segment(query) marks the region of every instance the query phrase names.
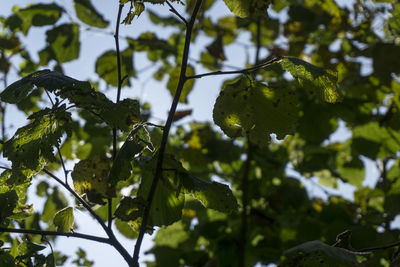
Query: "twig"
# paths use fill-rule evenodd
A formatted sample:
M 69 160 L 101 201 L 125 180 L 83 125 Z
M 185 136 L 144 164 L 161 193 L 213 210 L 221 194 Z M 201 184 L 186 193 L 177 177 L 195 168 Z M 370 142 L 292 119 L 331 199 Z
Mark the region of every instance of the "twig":
M 379 246 L 372 247 L 361 249 L 355 250 L 354 252 L 358 253 L 371 252 L 379 250 L 382 250 L 395 247 L 398 246 L 400 246 L 400 241 L 396 242 L 391 244 Z
M 173 13 L 180 19 L 181 19 L 184 24 L 187 25 L 188 25 L 188 23 L 185 18 L 181 15 L 179 13 L 168 0 L 166 1 L 167 5 L 171 8 L 169 10 Z
M 6 228 L 0 227 L 0 232 L 16 233 L 27 234 L 33 234 L 45 236 L 61 236 L 78 238 L 95 241 L 108 244 L 112 245 L 111 244 L 110 239 L 101 237 L 84 234 L 79 233 L 75 232 L 71 232 L 65 233 L 53 231 L 34 230 L 28 229 L 20 229 Z
M 0 169 L 11 170 L 11 168 L 5 167 L 4 166 L 0 166 Z
M 164 154 L 168 140 L 169 133 L 173 120 L 174 115 L 177 107 L 182 90 L 184 85 L 187 80 L 186 74 L 186 70 L 188 61 L 189 49 L 191 40 L 191 36 L 195 20 L 198 12 L 202 3 L 202 0 L 197 0 L 192 14 L 190 20 L 187 25 L 184 48 L 181 64 L 181 69 L 180 76 L 177 87 L 164 129 L 159 151 L 155 173 L 147 198 L 147 204 L 145 207 L 139 233 L 135 247 L 133 257 L 134 263 L 138 266 L 139 255 L 141 246 L 145 232 L 146 232 L 147 224 L 149 217 L 152 202 L 156 189 L 157 185 L 162 173 L 162 167 Z
M 2 142 L 5 141 L 6 137 L 5 128 L 5 117 L 6 107 L 6 103 L 0 103 L 1 121 L 1 138 Z M 4 72 L 3 81 L 4 88 L 8 87 L 7 86 L 7 74 L 8 73 Z M 4 52 L 2 52 L 2 57 L 4 57 Z
M 187 80 L 192 79 L 196 79 L 201 78 L 207 76 L 223 75 L 234 74 L 244 74 L 252 72 L 269 66 L 280 61 L 283 57 L 277 57 L 266 62 L 249 68 L 239 70 L 229 71 L 218 71 L 200 74 L 186 77 Z
M 118 77 L 118 83 L 117 94 L 116 103 L 120 102 L 120 98 L 122 86 L 123 79 L 122 81 L 121 66 L 120 52 L 119 41 L 119 30 L 122 11 L 124 5 L 120 4 L 119 6 L 116 24 L 116 28 L 114 36 L 116 48 L 117 65 Z M 108 227 L 111 231 L 113 215 L 112 214 L 112 198 L 110 197 L 107 199 L 108 203 Z M 115 160 L 117 153 L 117 129 L 113 127 L 112 131 L 113 137 L 113 160 Z
M 63 157 L 61 153 L 60 146 L 57 144 L 56 146 L 58 153 L 64 173 L 65 179 L 65 184 L 69 185 L 68 184 L 68 171 L 66 170 L 65 163 Z
M 87 202 L 80 197 L 69 185 L 64 183 L 63 181 L 53 174 L 47 170 L 46 169 L 42 169 L 42 171 L 54 179 L 59 183 L 73 195 L 95 219 L 101 226 L 109 237 L 110 243 L 120 254 L 130 266 L 134 266 L 132 264 L 132 259 L 128 252 L 126 250 L 116 238 L 112 230 L 108 228 L 102 220 L 94 211 Z

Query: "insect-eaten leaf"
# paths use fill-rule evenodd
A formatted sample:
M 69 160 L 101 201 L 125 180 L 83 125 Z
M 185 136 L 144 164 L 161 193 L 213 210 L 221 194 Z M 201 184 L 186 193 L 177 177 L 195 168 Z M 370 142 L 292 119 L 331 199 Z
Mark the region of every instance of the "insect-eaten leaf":
M 12 84 L 5 89 L 0 95 L 1 100 L 10 103 L 18 103 L 24 100 L 32 90 L 34 86 L 43 88 L 51 92 L 64 99 L 68 99 L 72 103 L 76 105 L 76 107 L 85 109 L 96 114 L 106 122 L 111 128 L 115 128 L 124 131 L 130 131 L 132 125 L 140 121 L 140 107 L 137 100 L 129 99 L 125 99 L 117 103 L 113 103 L 103 94 L 94 90 L 91 86 L 89 82 L 80 81 L 65 75 L 59 72 L 46 70 L 42 70 L 31 74 Z
M 109 24 L 110 23 L 106 20 L 104 18 L 95 8 L 92 4 L 90 0 L 74 0 L 74 5 L 77 16 L 80 20 L 88 25 L 95 27 L 102 28 L 106 28 Z
M 283 68 L 285 68 L 293 77 L 297 78 L 299 82 L 305 89 L 307 93 L 311 96 L 326 102 L 333 103 L 339 102 L 342 100 L 342 96 L 336 85 L 338 79 L 338 75 L 337 71 L 325 68 L 318 67 L 311 64 L 300 59 L 291 57 L 284 57 L 280 62 Z
M 0 214 L 0 225 L 2 225 L 4 221 L 4 220 L 13 214 L 13 211 L 15 207 L 16 207 L 18 202 L 18 198 L 17 194 L 13 189 L 13 191 L 2 193 L 0 195 L 0 204 L 2 208 L 1 207 Z
M 47 108 L 38 112 L 34 113 L 28 118 L 32 121 L 27 125 L 18 129 L 13 137 L 4 144 L 3 150 L 4 156 L 11 160 L 14 168 L 27 169 L 39 171 L 45 164 L 56 160 L 56 159 L 53 153 L 53 147 L 59 144 L 59 140 L 64 133 L 69 133 L 72 121 L 71 118 L 71 114 L 65 111 L 65 106 L 64 105 L 51 109 Z
M 128 12 L 126 16 L 122 22 L 122 24 L 128 25 L 132 23 L 132 20 L 137 16 L 138 18 L 145 9 L 144 3 L 140 2 L 133 2 L 133 5 L 130 6 L 130 10 Z
M 298 119 L 298 114 L 297 110 L 298 98 L 296 92 L 286 88 L 269 88 L 265 85 L 259 82 L 251 80 L 247 77 L 243 76 L 236 79 L 231 83 L 226 83 L 223 87 L 218 97 L 214 106 L 213 115 L 214 122 L 231 138 L 247 135 L 250 137 L 250 141 L 261 146 L 266 145 L 270 139 L 270 134 L 275 133 L 278 139 L 283 139 L 286 135 L 294 133 Z
M 82 160 L 76 164 L 75 164 L 73 172 L 71 174 L 73 181 L 74 187 L 77 193 L 81 195 L 86 194 L 88 200 L 94 203 L 100 204 L 104 204 L 103 198 L 115 197 L 115 187 L 110 185 L 108 180 L 108 176 L 110 168 L 110 161 L 108 158 L 97 156 L 95 156 L 84 160 Z
M 73 227 L 74 221 L 73 207 L 66 207 L 56 213 L 53 220 L 53 224 L 55 225 L 58 232 L 70 232 Z

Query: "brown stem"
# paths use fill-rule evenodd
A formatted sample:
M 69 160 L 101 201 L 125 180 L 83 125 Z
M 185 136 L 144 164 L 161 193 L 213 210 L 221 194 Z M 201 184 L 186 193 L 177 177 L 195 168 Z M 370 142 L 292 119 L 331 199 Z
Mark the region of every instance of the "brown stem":
M 168 140 L 169 133 L 173 120 L 174 114 L 176 110 L 182 90 L 184 85 L 187 80 L 186 73 L 191 37 L 194 23 L 202 2 L 202 0 L 197 0 L 192 14 L 190 20 L 187 25 L 184 48 L 181 65 L 181 69 L 180 76 L 177 87 L 164 129 L 159 151 L 155 173 L 149 192 L 147 199 L 147 204 L 144 211 L 139 233 L 135 247 L 133 257 L 136 266 L 139 266 L 138 262 L 140 250 L 144 235 L 146 231 L 148 221 L 152 202 L 158 182 L 160 179 L 162 172 L 162 167 L 164 154 Z

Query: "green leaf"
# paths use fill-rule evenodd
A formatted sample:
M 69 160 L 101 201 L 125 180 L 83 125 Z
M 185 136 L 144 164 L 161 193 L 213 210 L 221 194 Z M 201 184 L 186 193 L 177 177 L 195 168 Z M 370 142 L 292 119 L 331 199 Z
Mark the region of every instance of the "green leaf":
M 33 89 L 35 78 L 43 74 L 50 72 L 49 70 L 42 70 L 33 73 L 11 84 L 4 89 L 0 95 L 1 100 L 8 103 L 15 104 L 21 102 Z
M 176 67 L 171 69 L 169 73 L 169 79 L 167 83 L 167 87 L 171 94 L 171 96 L 174 96 L 179 82 L 180 72 L 181 72 L 181 68 L 182 67 L 178 66 Z M 195 79 L 191 79 L 187 81 L 186 82 L 182 90 L 179 102 L 188 104 L 188 100 L 187 97 L 193 88 Z M 192 76 L 196 73 L 194 73 L 194 69 L 192 66 L 188 65 L 186 71 L 186 76 Z
M 32 256 L 32 254 L 34 254 L 46 248 L 45 246 L 42 246 L 32 242 L 26 241 L 24 242 L 22 242 L 18 247 L 18 254 L 22 256 Z
M 132 167 L 131 163 L 134 159 L 135 155 L 140 154 L 146 147 L 151 151 L 155 150 L 154 149 L 150 141 L 144 139 L 149 139 L 148 133 L 144 127 L 143 129 L 143 125 L 135 125 L 135 129 L 131 132 L 121 148 L 118 152 L 116 157 L 111 168 L 108 179 L 110 184 L 115 184 L 119 181 L 127 180 L 131 175 Z
M 76 192 L 81 195 L 86 193 L 90 201 L 101 204 L 103 203 L 102 198 L 111 197 L 115 197 L 115 189 L 109 185 L 108 175 L 110 168 L 110 161 L 108 158 L 97 156 L 95 156 L 84 160 L 82 160 L 76 164 L 75 164 L 73 172 L 71 174 Z
M 53 154 L 53 146 L 58 145 L 61 137 L 65 132 L 69 133 L 71 122 L 71 114 L 65 111 L 65 105 L 51 109 L 47 108 L 33 114 L 27 118 L 32 121 L 27 125 L 18 129 L 13 137 L 5 143 L 3 148 L 4 156 L 13 162 L 13 168 L 19 168 L 23 169 L 27 168 L 31 170 L 40 171 L 46 163 L 57 160 Z
M 238 16 L 243 18 L 245 17 L 249 17 L 255 15 L 266 15 L 267 13 L 267 9 L 269 5 L 270 1 L 266 0 L 224 0 L 225 4 L 229 8 L 231 12 Z
M 148 227 L 158 226 L 169 225 L 181 219 L 184 202 L 184 195 L 178 192 L 176 185 L 169 179 L 160 179 L 157 186 L 151 206 Z M 154 175 L 151 169 L 146 168 L 147 165 L 143 167 L 147 169 L 146 170 L 143 175 L 140 184 L 139 188 L 138 195 L 144 199 L 147 199 L 150 189 Z
M 312 267 L 323 266 L 341 266 L 346 267 L 363 266 L 359 264 L 354 254 L 344 249 L 331 246 L 327 245 L 320 241 L 310 241 L 297 246 L 285 251 L 286 259 L 280 266 L 282 267 L 297 266 L 308 266 Z M 322 262 L 325 265 L 321 265 Z
M 342 100 L 342 95 L 338 90 L 336 84 L 338 79 L 338 75 L 337 71 L 329 69 L 323 68 L 318 67 L 297 58 L 289 57 L 285 57 L 280 61 L 283 68 L 285 68 L 293 77 L 297 78 L 299 82 L 305 89 L 307 93 L 311 96 L 327 102 L 332 103 L 338 102 Z
M 92 4 L 90 0 L 74 0 L 74 5 L 77 16 L 80 20 L 88 25 L 95 27 L 102 28 L 106 28 L 109 24 L 109 22 L 103 18 L 103 17 L 95 8 Z
M 118 85 L 118 73 L 117 58 L 115 50 L 109 50 L 104 52 L 101 56 L 97 58 L 95 65 L 95 70 L 98 75 L 106 82 L 111 85 L 117 87 Z M 133 49 L 128 48 L 121 52 L 121 76 L 123 77 L 128 76 L 128 78 L 133 77 L 136 75 L 133 65 Z M 128 86 L 130 84 L 128 79 Z
M 128 25 L 132 23 L 132 20 L 137 16 L 138 18 L 145 9 L 144 3 L 138 2 L 133 2 L 133 5 L 131 5 L 127 15 L 122 22 L 122 24 Z
M 70 232 L 73 226 L 74 222 L 74 220 L 73 207 L 66 207 L 55 214 L 53 221 L 53 223 L 56 227 L 58 232 Z
M 146 205 L 146 201 L 140 196 L 139 196 L 135 198 L 127 197 L 122 198 L 114 214 L 116 217 L 123 221 L 129 222 L 130 221 L 134 221 L 140 217 L 142 216 L 144 209 Z
M 163 178 L 167 177 L 171 180 L 177 180 L 178 187 L 174 186 L 179 194 L 181 189 L 184 194 L 189 194 L 201 202 L 205 207 L 217 210 L 222 212 L 229 213 L 237 210 L 238 207 L 236 199 L 228 186 L 217 182 L 209 182 L 196 178 L 183 168 L 182 164 L 169 154 L 165 154 L 163 167 L 166 171 L 163 172 Z
M 59 63 L 63 63 L 71 61 L 78 58 L 80 51 L 79 30 L 79 26 L 75 24 L 62 24 L 46 32 L 47 37 L 46 40 L 55 58 Z
M 64 9 L 53 3 L 51 4 L 38 4 L 30 5 L 29 7 L 22 9 L 16 11 L 14 16 L 10 16 L 7 20 L 6 25 L 11 26 L 12 30 L 13 29 L 19 28 L 26 36 L 31 26 L 37 26 L 54 25 L 60 18 Z
M 0 225 L 3 224 L 4 220 L 13 214 L 14 207 L 15 209 L 16 207 L 18 202 L 18 198 L 17 194 L 14 190 L 12 191 L 0 194 L 0 206 L 2 207 L 0 210 Z
M 241 136 L 248 133 L 251 141 L 259 145 L 266 145 L 269 140 L 269 135 L 274 132 L 279 139 L 283 139 L 286 135 L 294 133 L 298 118 L 297 111 L 297 104 L 298 100 L 295 92 L 285 88 L 270 88 L 259 82 L 248 80 L 250 79 L 244 76 L 235 80 L 231 83 L 225 84 L 218 97 L 214 106 L 213 115 L 214 122 L 231 138 Z

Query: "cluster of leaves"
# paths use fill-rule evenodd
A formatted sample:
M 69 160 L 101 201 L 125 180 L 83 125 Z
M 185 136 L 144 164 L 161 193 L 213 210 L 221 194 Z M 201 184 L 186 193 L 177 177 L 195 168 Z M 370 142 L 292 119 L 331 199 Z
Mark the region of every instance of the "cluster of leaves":
M 168 140 L 163 158 L 160 177 L 156 177 L 160 145 L 165 128 L 149 124 L 148 108 L 138 100 L 126 99 L 115 103 L 90 83 L 77 80 L 63 74 L 63 64 L 79 58 L 81 27 L 107 28 L 109 23 L 89 0 L 74 0 L 77 21 L 61 22 L 65 9 L 56 4 L 34 4 L 24 8 L 15 7 L 10 17 L 1 18 L 3 30 L 0 39 L 0 72 L 7 78 L 16 55 L 24 59 L 19 67 L 21 79 L 11 84 L 0 93 L 3 120 L 5 103 L 14 104 L 28 115 L 29 123 L 19 129 L 9 140 L 2 136 L 1 151 L 12 165 L 0 174 L 0 203 L 3 208 L 0 214 L 0 262 L 1 266 L 52 266 L 65 264 L 66 256 L 56 251 L 45 256 L 41 251 L 58 235 L 50 236 L 46 242 L 37 231 L 22 242 L 13 238 L 4 228 L 19 228 L 68 234 L 78 226 L 74 221 L 74 208 L 69 205 L 59 186 L 75 193 L 103 223 L 112 220 L 121 234 L 129 238 L 137 238 L 144 220 L 146 233 L 157 229 L 151 254 L 156 257 L 148 266 L 236 266 L 275 263 L 285 266 L 330 266 L 339 263 L 343 266 L 394 264 L 397 258 L 390 249 L 356 257 L 351 249 L 332 247 L 337 235 L 349 228 L 353 233 L 352 245 L 356 248 L 388 244 L 398 240 L 400 232 L 390 226 L 400 211 L 396 202 L 400 199 L 399 185 L 400 117 L 399 46 L 400 30 L 399 15 L 400 5 L 394 1 L 379 1 L 367 6 L 357 1 L 352 8 L 339 6 L 335 1 L 248 0 L 223 0 L 232 15 L 212 19 L 214 0 L 203 0 L 190 41 L 194 44 L 205 36 L 212 40 L 199 53 L 199 64 L 184 62 L 186 18 L 196 9 L 196 1 L 134 0 L 118 2 L 131 7 L 122 22 L 127 28 L 140 14 L 146 14 L 155 27 L 172 28 L 169 38 L 161 39 L 153 32 L 144 32 L 135 38 L 125 37 L 126 50 L 108 50 L 98 57 L 94 65 L 100 80 L 111 86 L 120 86 L 119 73 L 129 83 L 136 75 L 134 53 L 144 53 L 158 68 L 152 76 L 165 85 L 173 97 L 179 87 L 181 69 L 186 68 L 185 81 L 179 101 L 187 104 L 196 79 L 207 75 L 198 75 L 199 69 L 207 69 L 219 75 L 228 57 L 225 50 L 249 32 L 251 45 L 257 49 L 256 61 L 249 58 L 241 71 L 225 72 L 238 75 L 225 81 L 217 98 L 212 115 L 215 124 L 195 122 L 175 127 Z M 43 208 L 34 210 L 27 202 L 26 193 L 34 177 L 63 168 L 66 160 L 77 161 L 71 173 L 73 189 L 67 184 L 69 170 L 65 170 L 66 181 L 54 186 L 46 180 L 37 184 L 36 196 L 46 198 Z M 45 47 L 33 58 L 21 42 L 31 27 L 47 26 Z M 308 194 L 299 179 L 292 178 L 289 169 L 319 185 L 326 193 L 324 200 Z M 366 162 L 376 162 L 380 176 L 374 187 L 366 187 Z M 355 189 L 351 200 L 335 193 L 340 184 L 349 184 Z M 331 141 L 333 132 L 346 128 L 352 135 L 344 141 Z M 173 8 L 170 16 L 161 16 L 155 11 L 168 5 L 181 6 L 182 14 Z M 73 264 L 91 266 L 83 250 L 79 249 Z M 366 76 L 362 70 L 361 58 L 372 60 L 371 72 Z M 285 22 L 269 15 L 272 11 L 287 14 Z M 159 179 L 149 208 L 148 203 L 155 178 Z M 380 28 L 376 28 L 375 19 L 385 20 Z M 48 97 L 52 107 L 41 108 Z M 283 37 L 288 41 L 284 45 L 279 42 Z M 121 59 L 121 67 L 116 61 L 117 54 Z M 123 144 L 116 153 L 116 143 Z M 40 69 L 53 66 L 53 71 Z

